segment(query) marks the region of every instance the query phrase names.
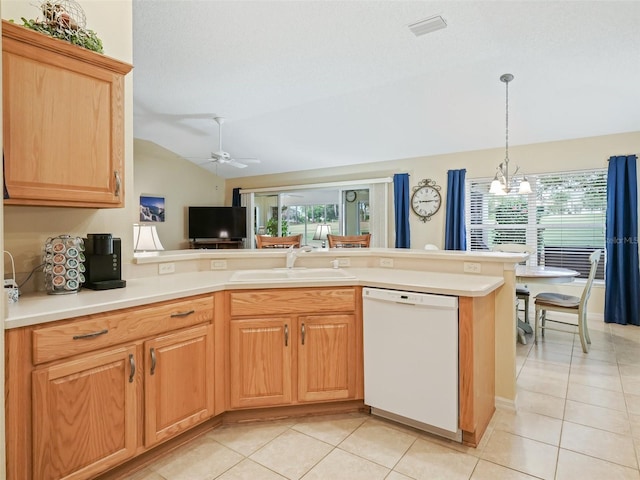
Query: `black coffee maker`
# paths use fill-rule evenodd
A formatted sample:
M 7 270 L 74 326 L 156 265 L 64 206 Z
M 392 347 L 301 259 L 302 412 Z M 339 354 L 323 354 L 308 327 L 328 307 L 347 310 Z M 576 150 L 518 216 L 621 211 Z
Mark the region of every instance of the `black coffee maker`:
M 85 261 L 86 271 L 85 276 L 86 280 L 82 287 L 94 290 L 102 290 L 118 288 L 122 288 L 126 286 L 126 281 L 121 279 L 121 238 L 114 238 L 111 234 L 105 233 L 98 234 L 88 234 L 86 239 L 84 239 L 86 260 Z

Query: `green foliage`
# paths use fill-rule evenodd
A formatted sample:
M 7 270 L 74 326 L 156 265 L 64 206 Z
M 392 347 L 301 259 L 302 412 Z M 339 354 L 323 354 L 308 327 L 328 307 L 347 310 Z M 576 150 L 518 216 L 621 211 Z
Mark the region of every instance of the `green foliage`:
M 95 52 L 99 53 L 103 53 L 103 47 L 102 42 L 94 31 L 80 28 L 76 28 L 66 27 L 62 24 L 48 21 L 41 21 L 30 19 L 28 20 L 22 17 L 23 25 L 25 27 L 50 36 L 54 38 L 61 39 Z
M 278 225 L 276 217 L 271 217 L 267 222 L 265 227 L 267 234 L 274 237 L 278 236 Z M 288 236 L 288 222 L 284 219 L 282 219 L 281 225 L 282 235 L 280 236 Z

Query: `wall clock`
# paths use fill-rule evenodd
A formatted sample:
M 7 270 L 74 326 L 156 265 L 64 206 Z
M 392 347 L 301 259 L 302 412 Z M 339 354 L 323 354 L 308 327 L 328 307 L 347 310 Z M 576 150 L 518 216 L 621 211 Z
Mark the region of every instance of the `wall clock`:
M 414 213 L 424 222 L 429 221 L 434 214 L 437 213 L 441 205 L 441 196 L 440 191 L 441 187 L 436 184 L 432 179 L 422 179 L 416 187 L 413 188 L 413 193 L 411 199 L 411 207 Z
M 347 202 L 353 202 L 356 200 L 357 196 L 356 192 L 352 190 L 346 192 L 345 197 Z

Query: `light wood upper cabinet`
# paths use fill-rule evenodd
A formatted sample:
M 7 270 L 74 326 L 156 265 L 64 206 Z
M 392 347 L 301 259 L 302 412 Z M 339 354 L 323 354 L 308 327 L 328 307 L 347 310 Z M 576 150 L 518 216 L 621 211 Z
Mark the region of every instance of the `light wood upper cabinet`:
M 137 395 L 136 368 L 137 363 L 135 346 L 110 349 L 104 352 L 88 355 L 35 371 L 32 376 L 33 386 L 33 411 L 34 453 L 33 478 L 43 480 L 66 479 L 86 479 L 133 456 L 136 449 L 136 399 Z
M 10 23 L 2 21 L 4 174 L 5 182 L 10 198 L 4 200 L 5 204 L 89 207 L 123 207 L 124 201 L 124 75 L 132 69 L 130 65 Z
M 202 325 L 197 327 L 173 333 L 147 341 L 145 347 L 145 446 L 148 447 L 174 435 L 212 416 L 214 405 L 213 371 L 214 367 L 213 348 L 213 325 Z
M 113 467 L 205 421 L 214 415 L 214 394 L 215 368 L 214 327 L 215 295 L 206 294 L 45 324 L 12 329 L 5 332 L 6 357 L 7 477 L 13 480 L 84 479 L 94 478 Z

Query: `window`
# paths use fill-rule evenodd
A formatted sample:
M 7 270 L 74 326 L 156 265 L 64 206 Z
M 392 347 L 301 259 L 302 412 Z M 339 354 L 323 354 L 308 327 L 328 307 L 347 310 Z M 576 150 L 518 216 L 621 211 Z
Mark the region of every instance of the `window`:
M 495 245 L 505 243 L 527 244 L 536 248 L 537 255 L 529 260 L 531 264 L 570 268 L 579 271 L 584 279 L 589 274 L 589 254 L 597 249 L 605 249 L 606 188 L 607 178 L 606 168 L 585 171 L 559 172 L 528 176 L 533 192 L 528 195 L 511 194 L 502 196 L 488 193 L 491 179 L 471 179 L 467 181 L 466 220 L 469 251 L 489 250 Z M 604 279 L 604 262 L 599 262 L 596 279 Z
M 252 215 L 247 219 L 252 231 L 258 234 L 281 236 L 303 234 L 303 244 L 321 247 L 325 239 L 314 238 L 318 225 L 328 225 L 334 234 L 345 235 L 372 234 L 372 247 L 387 247 L 387 235 L 388 189 L 391 179 L 377 179 L 284 187 L 272 187 L 241 191 L 242 205 L 247 206 Z M 254 248 L 253 239 L 249 238 L 245 248 Z M 379 213 L 373 216 L 374 211 Z

